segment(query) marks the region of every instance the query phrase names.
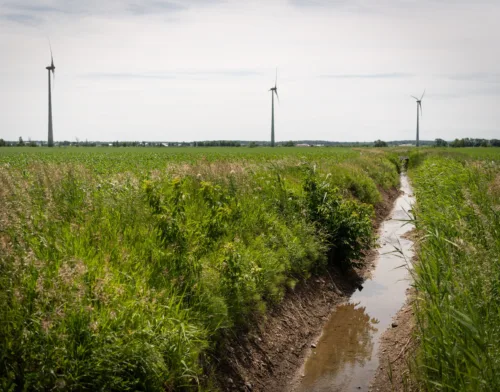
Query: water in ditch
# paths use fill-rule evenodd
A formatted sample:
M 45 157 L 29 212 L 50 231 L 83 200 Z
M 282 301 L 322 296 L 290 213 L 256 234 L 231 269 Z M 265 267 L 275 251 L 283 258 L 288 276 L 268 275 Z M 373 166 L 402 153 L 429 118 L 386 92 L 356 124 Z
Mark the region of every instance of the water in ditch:
M 379 247 L 374 269 L 369 279 L 364 282 L 362 289 L 355 292 L 347 303 L 337 306 L 324 327 L 320 338 L 303 367 L 293 390 L 297 392 L 367 391 L 371 381 L 379 364 L 378 351 L 380 337 L 387 328 L 391 327 L 392 319 L 405 302 L 407 289 L 410 283 L 407 265 L 413 256 L 411 241 L 402 237 L 414 227 L 408 222 L 411 206 L 414 200 L 413 194 L 405 174 L 400 177 L 402 194 L 398 197 L 388 220 L 382 223 L 379 232 Z

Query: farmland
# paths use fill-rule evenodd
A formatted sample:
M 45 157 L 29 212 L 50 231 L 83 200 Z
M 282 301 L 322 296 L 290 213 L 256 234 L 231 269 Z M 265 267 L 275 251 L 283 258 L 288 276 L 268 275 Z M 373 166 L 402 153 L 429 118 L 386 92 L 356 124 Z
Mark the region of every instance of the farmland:
M 0 389 L 5 390 L 167 390 L 214 389 L 212 382 L 217 347 L 230 331 L 244 331 L 304 280 L 332 265 L 344 269 L 362 258 L 363 252 L 372 246 L 375 234 L 373 226 L 374 212 L 383 201 L 383 193 L 399 184 L 397 155 L 346 149 L 255 148 L 137 149 L 13 149 L 0 149 L 0 318 Z
M 419 152 L 398 149 L 378 150 L 355 150 L 344 148 L 177 148 L 173 149 L 135 148 L 8 148 L 0 150 L 0 310 L 0 390 L 217 390 L 217 354 L 229 335 L 245 334 L 252 324 L 257 324 L 296 287 L 334 267 L 344 271 L 363 262 L 363 253 L 375 244 L 374 215 L 383 203 L 385 193 L 398 187 L 399 155 L 410 155 L 409 174 L 417 200 L 414 211 L 418 243 L 414 274 L 417 354 L 411 369 L 415 384 L 423 390 L 500 390 L 496 375 L 500 369 L 499 325 L 500 195 L 500 154 L 497 149 L 423 149 Z

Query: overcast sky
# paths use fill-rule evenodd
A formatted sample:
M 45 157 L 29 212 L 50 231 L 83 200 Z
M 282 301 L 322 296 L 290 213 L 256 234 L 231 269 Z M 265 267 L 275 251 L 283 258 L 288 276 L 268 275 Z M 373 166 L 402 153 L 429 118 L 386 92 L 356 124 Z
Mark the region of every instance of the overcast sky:
M 50 63 L 48 36 L 52 43 L 56 72 L 53 96 L 54 140 L 175 140 L 182 141 L 228 139 L 266 140 L 270 138 L 271 96 L 268 90 L 274 83 L 274 68 L 278 66 L 278 90 L 280 101 L 275 110 L 277 140 L 319 139 L 341 141 L 403 140 L 415 138 L 416 104 L 410 95 L 420 96 L 426 87 L 421 124 L 421 139 L 468 137 L 500 138 L 500 0 L 260 0 L 0 0 L 0 105 L 0 137 L 8 140 L 47 139 L 47 67 Z

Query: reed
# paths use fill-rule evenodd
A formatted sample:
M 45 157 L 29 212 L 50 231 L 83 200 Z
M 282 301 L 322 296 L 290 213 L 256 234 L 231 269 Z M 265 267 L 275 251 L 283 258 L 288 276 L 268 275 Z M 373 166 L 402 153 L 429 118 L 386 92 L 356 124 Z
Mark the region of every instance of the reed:
M 480 153 L 475 154 L 474 159 L 469 159 L 471 155 L 431 153 L 419 155 L 417 166 L 410 171 L 417 199 L 415 211 L 417 228 L 424 236 L 420 245 L 419 260 L 416 266 L 415 283 L 418 294 L 416 303 L 417 333 L 420 343 L 416 375 L 424 390 L 455 391 L 500 391 L 500 350 L 498 344 L 500 337 L 500 274 L 500 194 L 498 186 L 500 167 L 489 155 L 479 159 Z

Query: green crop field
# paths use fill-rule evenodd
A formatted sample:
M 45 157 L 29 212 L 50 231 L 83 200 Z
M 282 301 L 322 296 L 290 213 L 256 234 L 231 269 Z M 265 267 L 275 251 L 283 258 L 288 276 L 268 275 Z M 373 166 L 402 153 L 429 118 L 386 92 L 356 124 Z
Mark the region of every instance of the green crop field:
M 298 283 L 331 264 L 346 265 L 359 259 L 363 251 L 373 246 L 373 211 L 382 200 L 381 191 L 394 188 L 399 182 L 397 157 L 389 154 L 340 148 L 223 148 L 159 149 L 137 148 L 0 148 L 0 389 L 8 391 L 85 390 L 205 390 L 215 388 L 211 381 L 217 347 L 231 331 L 245 330 Z
M 412 154 L 410 176 L 414 185 L 417 201 L 415 210 L 417 228 L 422 238 L 420 242 L 415 277 L 415 285 L 417 289 L 416 313 L 417 317 L 417 335 L 420 346 L 417 353 L 416 377 L 422 390 L 451 391 L 500 391 L 500 345 L 500 231 L 500 149 L 468 148 L 464 149 L 431 149 L 420 154 Z

